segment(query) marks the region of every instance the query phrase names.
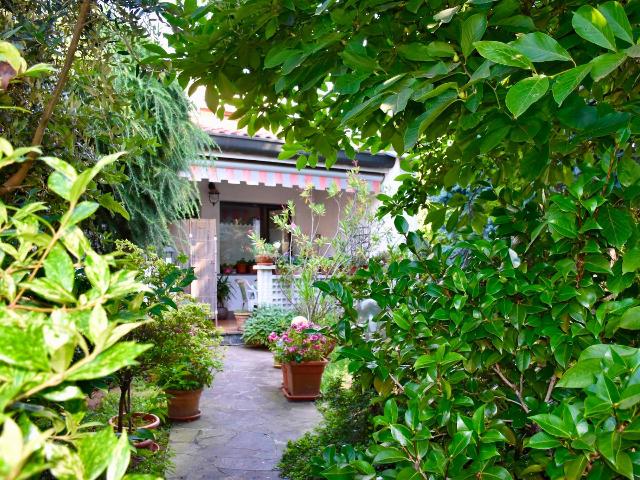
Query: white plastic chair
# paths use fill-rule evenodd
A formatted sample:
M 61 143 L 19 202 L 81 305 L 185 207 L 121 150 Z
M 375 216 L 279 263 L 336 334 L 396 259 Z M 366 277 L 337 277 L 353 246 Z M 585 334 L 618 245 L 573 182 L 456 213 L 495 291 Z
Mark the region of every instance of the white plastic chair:
M 255 286 L 251 284 L 245 279 L 236 279 L 235 281 L 237 284 L 240 291 L 243 303 L 243 307 L 246 306 L 248 311 L 252 311 L 256 305 L 257 299 L 257 290 Z

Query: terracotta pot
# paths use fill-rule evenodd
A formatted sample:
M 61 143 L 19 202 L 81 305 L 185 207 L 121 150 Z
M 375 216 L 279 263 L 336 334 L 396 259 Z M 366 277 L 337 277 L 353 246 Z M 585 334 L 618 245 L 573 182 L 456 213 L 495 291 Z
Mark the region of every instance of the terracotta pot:
M 149 413 L 135 412 L 131 414 L 134 419 L 139 419 L 143 420 L 143 424 L 135 428 L 134 432 L 129 432 L 130 434 L 135 432 L 135 430 L 139 429 L 154 430 L 158 428 L 160 424 L 160 420 L 158 416 Z M 133 442 L 134 447 L 141 449 L 148 449 L 154 443 L 152 439 L 146 439 L 138 442 Z M 109 419 L 108 423 L 116 430 L 118 425 L 118 416 L 116 415 Z M 127 427 L 123 425 L 123 429 Z
M 244 274 L 248 273 L 248 264 L 246 263 L 237 263 L 236 266 L 236 272 L 239 274 Z
M 257 265 L 263 265 L 267 266 L 269 265 L 273 265 L 273 259 L 271 256 L 267 255 L 257 255 L 256 254 L 255 259 Z
M 234 312 L 234 315 L 236 319 L 236 323 L 239 331 L 244 331 L 244 325 L 247 319 L 250 317 L 251 313 L 249 312 Z
M 202 388 L 197 390 L 183 391 L 177 390 L 166 390 L 165 392 L 168 397 L 168 418 L 174 421 L 191 421 L 200 418 L 201 413 L 199 406 L 200 397 L 203 389 Z
M 283 373 L 283 392 L 286 398 L 290 400 L 315 400 L 320 394 L 320 390 L 322 375 L 325 367 L 328 362 L 327 360 L 318 360 L 320 361 L 294 362 L 283 363 L 282 367 Z

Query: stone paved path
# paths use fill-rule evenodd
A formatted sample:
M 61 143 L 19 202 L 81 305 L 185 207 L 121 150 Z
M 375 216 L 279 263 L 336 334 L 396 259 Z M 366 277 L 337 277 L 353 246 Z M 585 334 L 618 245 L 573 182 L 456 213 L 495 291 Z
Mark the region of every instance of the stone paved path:
M 242 480 L 272 480 L 279 478 L 276 466 L 288 440 L 296 439 L 320 421 L 320 415 L 312 402 L 293 403 L 286 400 L 280 390 L 282 374 L 280 370 L 273 368 L 271 352 L 237 346 L 227 347 L 224 370 L 217 375 L 211 388 L 204 391 L 201 400 L 202 417 L 198 420 L 188 423 L 175 423 L 171 430 L 170 445 L 174 452 L 175 473 L 167 478 L 191 480 L 211 479 Z

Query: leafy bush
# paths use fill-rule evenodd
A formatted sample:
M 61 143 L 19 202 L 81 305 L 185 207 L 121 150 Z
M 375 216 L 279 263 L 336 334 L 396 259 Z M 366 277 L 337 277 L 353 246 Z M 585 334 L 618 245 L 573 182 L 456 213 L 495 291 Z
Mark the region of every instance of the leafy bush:
M 292 311 L 277 307 L 264 306 L 254 309 L 251 315 L 245 324 L 245 329 L 243 333 L 243 340 L 246 345 L 257 346 L 269 346 L 268 336 L 273 332 L 279 335 L 288 328 L 294 315 Z
M 69 164 L 56 158 L 41 158 L 54 171 L 49 177 L 49 187 L 67 203 L 68 209 L 58 220 L 40 215 L 48 208 L 44 203 L 28 203 L 19 208 L 0 202 L 0 229 L 2 236 L 0 283 L 0 424 L 0 477 L 7 479 L 29 478 L 46 471 L 56 478 L 98 478 L 106 469 L 108 478 L 120 479 L 124 474 L 131 457 L 126 433 L 117 438 L 110 426 L 88 435 L 83 422 L 87 409 L 78 382 L 100 378 L 136 363 L 135 359 L 150 346 L 121 341 L 124 336 L 140 327 L 144 314 L 134 296 L 149 289 L 137 281 L 135 270 L 115 269 L 113 256 L 96 254 L 78 224 L 98 209 L 98 204 L 79 200 L 85 188 L 104 166 L 115 161 L 119 154 L 102 158 L 92 169 L 79 173 Z M 6 140 L 0 138 L 0 167 L 23 162 L 28 152 L 39 152 L 33 148 L 13 149 Z M 76 274 L 82 268 L 87 283 L 76 281 Z
M 156 378 L 156 383 L 166 390 L 194 390 L 211 385 L 214 377 L 214 371 L 222 369 L 220 344 L 221 340 L 220 334 L 210 321 L 210 313 L 208 304 L 194 303 L 190 298 L 185 296 L 178 302 L 177 309 L 164 312 L 153 326 L 155 343 L 150 353 L 154 366 L 152 371 Z
M 323 469 L 323 463 L 320 457 L 327 446 L 358 445 L 365 445 L 372 431 L 370 423 L 373 408 L 370 404 L 372 397 L 372 392 L 363 391 L 359 385 L 354 385 L 347 388 L 343 385 L 343 378 L 334 377 L 326 383 L 321 400 L 316 403 L 323 416 L 321 424 L 313 432 L 308 432 L 300 438 L 294 441 L 289 441 L 278 467 L 281 471 L 281 477 L 293 480 L 307 480 L 321 478 L 320 473 Z
M 308 151 L 297 165 L 315 164 L 318 152 L 331 164 L 341 147 L 348 151 L 354 143 L 376 151 L 390 147 L 402 155 L 399 191 L 393 196 L 381 195 L 383 213 L 391 213 L 410 257 L 384 267 L 372 261 L 357 283 L 332 281 L 317 284 L 340 300 L 346 314 L 334 330 L 344 343 L 339 352 L 357 379 L 376 388 L 384 413 L 375 419 L 376 430 L 367 449 L 326 452 L 325 478 L 476 479 L 544 478 L 557 479 L 636 478 L 640 473 L 640 404 L 638 366 L 640 235 L 638 228 L 640 189 L 638 88 L 640 8 L 638 2 L 563 0 L 533 1 L 417 1 L 384 3 L 366 1 L 296 5 L 293 22 L 281 21 L 288 2 L 256 8 L 253 2 L 219 3 L 213 15 L 179 26 L 190 35 L 176 34 L 171 40 L 186 75 L 206 82 L 210 99 L 233 99 L 243 123 L 262 118 L 272 128 L 281 128 L 287 138 L 282 157 Z M 236 54 L 247 43 L 259 66 L 223 92 L 207 75 L 215 65 L 221 78 L 235 78 L 242 65 Z M 201 41 L 211 28 L 229 41 L 193 53 L 184 46 Z M 382 309 L 373 319 L 359 319 L 354 299 L 374 299 Z M 228 24 L 224 12 L 231 8 L 246 14 Z M 419 214 L 424 221 L 413 230 L 405 217 Z M 258 18 L 265 29 L 253 30 Z

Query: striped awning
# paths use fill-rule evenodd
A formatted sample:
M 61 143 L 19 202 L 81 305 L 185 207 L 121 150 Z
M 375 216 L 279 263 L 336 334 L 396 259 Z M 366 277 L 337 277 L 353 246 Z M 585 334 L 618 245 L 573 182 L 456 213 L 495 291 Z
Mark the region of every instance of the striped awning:
M 343 170 L 309 169 L 298 170 L 287 166 L 282 167 L 257 163 L 244 163 L 223 161 L 217 160 L 214 166 L 191 165 L 191 178 L 196 181 L 205 180 L 216 182 L 224 181 L 233 184 L 243 183 L 249 185 L 281 186 L 290 188 L 297 187 L 304 188 L 311 184 L 316 190 L 326 190 L 335 184 L 339 189 L 350 191 L 347 178 L 347 172 Z M 369 190 L 374 193 L 380 192 L 383 174 L 360 173 L 358 174 L 369 186 Z

